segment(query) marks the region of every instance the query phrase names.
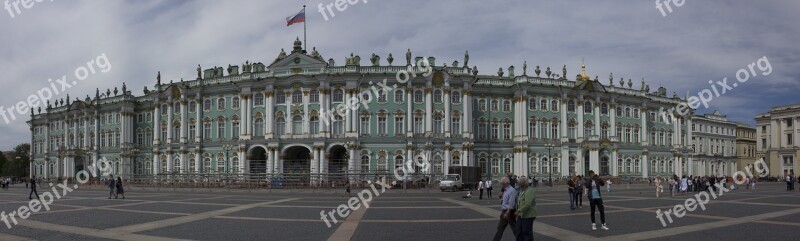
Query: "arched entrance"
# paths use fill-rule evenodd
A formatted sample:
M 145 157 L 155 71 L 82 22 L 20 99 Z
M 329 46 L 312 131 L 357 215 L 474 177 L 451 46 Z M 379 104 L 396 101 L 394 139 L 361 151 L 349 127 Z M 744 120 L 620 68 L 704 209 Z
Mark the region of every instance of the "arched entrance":
M 283 164 L 283 174 L 306 174 L 310 173 L 310 159 L 311 151 L 307 148 L 303 146 L 293 146 L 285 149 L 282 156 Z
M 267 159 L 266 151 L 263 147 L 257 146 L 251 149 L 248 155 L 248 159 L 250 160 L 249 173 L 252 174 L 262 174 L 266 173 L 266 169 Z
M 590 152 L 588 151 L 587 150 L 584 154 L 584 163 L 583 174 L 584 176 L 588 176 L 588 172 L 590 169 Z
M 86 170 L 86 165 L 84 160 L 85 160 L 83 156 L 75 156 L 74 159 L 74 169 L 72 174 L 75 175 L 79 172 L 83 170 Z M 81 177 L 84 178 L 86 177 Z
M 328 155 L 328 166 L 327 168 L 330 180 L 342 180 L 346 179 L 346 174 L 348 170 L 348 162 L 349 156 L 346 148 L 340 145 L 336 145 L 331 147 Z

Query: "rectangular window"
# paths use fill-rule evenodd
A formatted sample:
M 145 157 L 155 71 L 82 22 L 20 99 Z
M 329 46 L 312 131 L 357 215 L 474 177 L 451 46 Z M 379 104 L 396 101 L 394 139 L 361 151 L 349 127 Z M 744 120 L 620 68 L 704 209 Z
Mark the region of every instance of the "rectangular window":
M 511 128 L 511 124 L 509 123 L 505 123 L 503 129 L 503 135 L 505 139 L 506 140 L 510 140 L 512 139 Z
M 461 133 L 460 118 L 452 118 L 451 127 L 451 133 Z
M 395 103 L 399 103 L 403 102 L 404 94 L 402 90 L 396 90 L 394 93 L 394 101 Z
M 404 134 L 404 117 L 400 116 L 396 116 L 398 117 L 395 117 L 394 130 L 395 128 L 394 134 L 396 135 L 400 135 Z
M 424 133 L 424 122 L 423 117 L 415 117 L 414 120 L 414 133 L 416 134 L 420 134 Z
M 233 122 L 232 125 L 232 129 L 231 127 L 232 133 L 232 138 L 235 140 L 237 140 L 239 136 L 239 123 L 237 122 Z
M 363 116 L 361 117 L 360 134 L 363 135 L 369 135 L 369 116 Z
M 310 92 L 310 103 L 318 103 L 319 101 L 319 91 L 315 90 Z
M 486 140 L 486 134 L 487 132 L 486 127 L 486 123 L 479 123 L 478 126 L 478 139 L 484 140 L 485 138 Z
M 221 139 L 225 138 L 225 122 L 223 121 L 218 121 L 218 130 L 217 135 L 218 139 Z
M 491 139 L 494 140 L 498 140 L 499 138 L 499 129 L 498 131 L 499 125 L 496 123 L 492 123 L 491 126 Z
M 378 134 L 381 135 L 386 135 L 387 130 L 386 125 L 386 117 L 381 116 L 383 117 L 378 117 Z

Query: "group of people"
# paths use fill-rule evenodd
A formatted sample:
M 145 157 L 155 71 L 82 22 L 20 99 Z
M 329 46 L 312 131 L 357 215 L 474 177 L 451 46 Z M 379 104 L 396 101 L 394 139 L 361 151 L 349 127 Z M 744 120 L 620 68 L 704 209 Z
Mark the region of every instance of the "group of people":
M 785 180 L 787 184 L 787 191 L 791 191 L 795 189 L 795 187 L 794 183 L 796 182 L 800 183 L 800 176 L 797 177 L 797 179 L 794 175 L 794 173 L 790 173 L 792 174 L 785 176 Z
M 669 189 L 671 198 L 676 194 L 681 194 L 685 195 L 688 192 L 717 191 L 717 184 L 720 183 L 724 188 L 728 188 L 728 183 L 729 181 L 727 176 L 719 177 L 713 176 L 685 176 L 679 177 L 675 175 L 669 178 L 655 177 L 652 182 L 655 185 L 656 197 L 660 197 L 660 193 L 664 193 L 664 189 Z M 757 178 L 742 177 L 741 184 L 746 189 L 755 189 Z M 736 180 L 731 180 L 730 190 L 734 190 L 737 188 L 736 184 Z
M 517 241 L 524 241 L 533 240 L 533 223 L 537 215 L 535 193 L 529 184 L 529 180 L 524 177 L 517 178 L 509 173 L 500 180 L 501 189 L 498 197 L 501 198 L 501 209 L 500 220 L 493 240 L 497 241 L 501 240 L 506 228 L 509 225 Z M 484 187 L 491 187 L 491 181 L 481 182 Z
M 114 196 L 114 199 L 117 199 L 119 195 L 122 195 L 122 199 L 125 199 L 123 184 L 121 177 L 114 178 L 113 174 L 109 174 L 108 186 L 110 190 L 108 199 L 111 199 L 112 196 Z
M 11 182 L 10 178 L 2 178 L 4 179 L 0 180 L 0 185 L 4 190 L 8 190 L 9 186 L 11 183 Z
M 601 224 L 602 222 L 601 229 L 605 230 L 609 230 L 606 224 L 603 201 L 601 191 L 600 192 L 602 186 L 606 186 L 608 192 L 610 192 L 610 180 L 606 181 L 602 180 L 595 172 L 590 170 L 587 177 L 580 175 L 571 177 L 567 182 L 568 192 L 570 200 L 570 209 L 582 208 L 583 195 L 585 194 L 590 205 L 590 215 L 592 223 L 592 230 L 597 230 L 596 220 L 595 216 L 596 210 L 599 211 Z

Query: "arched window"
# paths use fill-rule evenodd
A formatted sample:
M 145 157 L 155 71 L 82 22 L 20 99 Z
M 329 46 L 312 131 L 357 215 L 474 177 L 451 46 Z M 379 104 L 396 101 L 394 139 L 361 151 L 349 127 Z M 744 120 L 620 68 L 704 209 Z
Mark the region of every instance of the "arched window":
M 218 98 L 217 102 L 217 106 L 218 110 L 224 110 L 225 108 L 225 98 Z
M 545 157 L 546 158 L 542 158 L 541 161 L 542 172 L 543 174 L 547 174 L 550 173 L 550 164 L 549 159 Z
M 404 161 L 402 156 L 401 155 L 397 155 L 395 158 L 394 165 L 395 169 L 403 169 Z M 400 173 L 406 174 L 399 170 L 395 173 L 401 174 Z
M 551 167 L 552 173 L 557 174 L 559 174 L 559 172 L 558 170 L 560 165 L 559 164 L 559 158 L 552 158 Z
M 493 99 L 491 102 L 491 111 L 495 112 L 499 111 L 499 101 L 497 99 Z
M 314 135 L 319 134 L 319 118 L 316 116 L 312 116 L 310 119 L 310 134 Z
M 218 139 L 223 139 L 226 137 L 225 132 L 226 127 L 225 120 L 223 117 L 219 117 L 218 120 L 218 128 L 217 135 Z
M 504 161 L 503 166 L 503 170 L 506 172 L 512 172 L 511 163 L 511 162 L 510 158 L 505 158 Z
M 302 103 L 302 92 L 300 90 L 296 90 L 292 92 L 292 103 Z
M 531 110 L 536 110 L 537 108 L 537 103 L 535 98 L 530 98 L 528 101 L 528 106 L 529 104 L 528 108 Z
M 601 106 L 601 114 L 606 115 L 608 115 L 608 105 L 605 103 L 604 102 Z
M 209 99 L 205 99 L 203 105 L 203 110 L 206 111 L 210 111 L 211 107 L 211 100 Z
M 551 100 L 551 111 L 559 111 L 559 104 L 558 100 Z
M 232 96 L 232 109 L 239 109 L 240 102 L 240 98 L 238 96 L 234 96 L 233 98 Z
M 278 117 L 276 120 L 276 124 L 275 131 L 276 129 L 276 134 L 280 136 L 285 134 L 286 121 L 285 121 L 284 117 Z
M 377 92 L 378 98 L 378 102 L 381 103 L 386 103 L 387 101 L 387 97 L 386 93 L 383 89 L 379 89 Z
M 506 99 L 503 103 L 503 111 L 506 112 L 510 112 L 511 110 L 511 101 L 507 100 Z
M 618 117 L 622 117 L 624 113 L 623 112 L 622 108 L 620 107 L 616 107 L 616 116 Z
M 529 169 L 530 176 L 534 176 L 535 174 L 539 173 L 537 169 L 538 165 L 538 161 L 536 158 L 532 157 L 527 161 L 529 161 L 529 165 L 530 171 Z
M 442 98 L 442 94 L 441 90 L 437 89 L 433 91 L 433 98 L 435 103 L 441 103 L 443 101 Z
M 634 118 L 637 118 L 638 120 L 639 116 L 639 109 L 634 109 Z
M 257 118 L 254 122 L 254 135 L 257 136 L 264 136 L 264 120 L 261 118 Z
M 188 168 L 187 172 L 192 173 L 194 173 L 196 169 L 196 160 L 194 158 L 190 158 L 188 162 Z
M 332 92 L 333 102 L 343 102 L 343 95 L 344 95 L 342 90 L 340 89 L 334 89 Z
M 263 106 L 264 104 L 264 97 L 263 93 L 256 93 L 254 96 L 254 106 Z
M 478 101 L 478 105 L 479 111 L 485 111 L 487 110 L 486 103 L 487 103 L 485 99 L 481 99 L 479 100 Z
M 370 157 L 368 152 L 362 152 L 361 161 L 361 169 L 362 173 L 365 173 L 369 172 L 370 168 Z
M 442 167 L 443 169 L 443 160 L 441 156 L 440 155 L 436 155 L 434 158 L 433 163 L 433 173 L 441 175 L 443 172 Z
M 294 135 L 298 135 L 302 134 L 303 130 L 303 120 L 302 116 L 298 115 L 295 115 L 292 119 L 292 134 Z
M 239 173 L 239 169 L 240 165 L 239 164 L 239 160 L 235 153 L 234 156 L 231 160 L 232 164 L 232 168 L 231 173 Z
M 567 108 L 568 106 L 568 112 L 575 112 L 575 102 L 573 100 L 569 100 L 567 106 L 568 104 Z
M 415 90 L 414 93 L 414 102 L 419 103 L 423 102 L 423 91 L 421 90 Z
M 494 175 L 499 175 L 500 173 L 500 161 L 498 158 L 494 157 L 491 162 L 492 166 L 491 167 L 493 176 Z
M 479 160 L 479 164 L 480 170 L 481 175 L 482 175 L 486 174 L 488 169 L 487 164 L 487 159 L 485 157 L 481 157 Z
M 207 157 L 205 159 L 204 157 L 203 166 L 201 168 L 201 172 L 210 173 L 211 171 L 211 158 Z
M 404 99 L 404 91 L 400 89 L 396 89 L 394 93 L 394 102 L 397 103 L 402 103 Z
M 451 101 L 453 104 L 457 104 L 461 103 L 461 95 L 459 91 L 453 91 L 451 95 Z
M 313 90 L 311 90 L 309 96 L 309 102 L 312 103 L 318 103 L 319 101 L 319 91 L 315 89 Z
M 584 104 L 584 113 L 589 114 L 593 113 L 592 103 L 590 101 L 586 101 Z
M 460 166 L 461 164 L 460 157 L 460 153 L 458 152 L 454 152 L 453 155 L 453 157 L 451 161 L 451 165 L 454 166 Z
M 190 102 L 189 103 L 189 110 L 187 110 L 191 113 L 195 113 L 196 111 L 197 106 L 196 102 L 192 101 Z
M 279 90 L 275 92 L 276 104 L 284 104 L 286 101 L 286 96 L 285 92 Z
M 217 166 L 216 173 L 225 173 L 225 159 L 221 156 L 217 158 Z
M 182 169 L 181 160 L 180 158 L 175 158 L 173 161 L 173 170 L 170 171 L 180 173 Z
M 542 111 L 546 111 L 548 110 L 548 106 L 547 105 L 548 101 L 544 99 L 543 98 L 540 102 L 540 108 Z

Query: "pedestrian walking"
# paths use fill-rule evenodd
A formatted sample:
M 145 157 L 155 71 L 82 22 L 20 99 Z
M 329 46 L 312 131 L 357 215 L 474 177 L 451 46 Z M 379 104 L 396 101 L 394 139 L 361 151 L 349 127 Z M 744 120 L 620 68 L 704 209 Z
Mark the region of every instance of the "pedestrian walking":
M 32 176 L 30 181 L 30 185 L 31 191 L 29 194 L 29 199 L 32 199 L 31 195 L 34 194 L 36 194 L 37 199 L 41 199 L 40 198 L 37 191 L 36 178 L 35 176 Z M 27 188 L 27 185 L 26 186 Z
M 483 178 L 481 178 L 478 185 L 479 193 L 479 199 L 482 199 L 483 195 L 483 193 L 485 188 L 484 184 L 485 185 L 484 181 L 481 179 Z
M 605 182 L 596 175 L 593 170 L 589 170 L 589 176 L 585 182 L 585 186 L 590 204 L 590 208 L 592 224 L 592 230 L 597 230 L 595 219 L 595 210 L 597 209 L 600 214 L 601 223 L 602 223 L 601 229 L 605 230 L 609 230 L 606 224 L 605 217 L 603 201 L 601 196 L 600 187 L 605 185 Z
M 491 199 L 493 187 L 491 178 L 488 178 L 486 182 L 485 183 L 486 188 L 487 192 L 487 199 Z
M 661 185 L 661 181 L 660 177 L 656 177 L 654 181 L 656 197 L 659 198 L 660 191 L 661 192 L 663 192 L 663 189 Z
M 351 197 L 351 188 L 350 184 L 347 184 L 346 187 L 345 194 L 349 197 Z
M 606 184 L 607 190 L 607 192 L 610 192 L 612 182 L 610 178 L 609 178 Z
M 575 181 L 576 177 L 571 177 L 568 181 L 567 183 L 568 187 L 568 192 L 570 203 L 570 210 L 575 210 L 575 195 L 576 183 Z
M 115 180 L 113 176 L 113 174 L 109 174 L 108 186 L 110 191 L 109 190 L 109 195 L 108 199 L 111 199 L 112 196 L 115 196 L 115 192 L 116 184 Z
M 576 186 L 575 190 L 574 195 L 576 205 L 578 208 L 582 208 L 582 200 L 584 189 L 584 179 L 582 175 L 578 175 Z
M 116 200 L 119 195 L 122 195 L 122 199 L 125 199 L 124 191 L 121 177 L 117 177 L 116 186 L 116 193 L 115 198 Z
M 516 234 L 516 219 L 515 215 L 517 194 L 516 189 L 510 186 L 510 182 L 508 177 L 503 177 L 500 182 L 501 186 L 503 189 L 502 193 L 501 206 L 501 213 L 500 218 L 495 235 L 493 241 L 500 241 L 507 226 L 510 226 L 512 230 L 512 233 Z
M 530 188 L 527 179 L 521 177 L 517 182 L 519 189 L 519 194 L 516 201 L 517 206 L 516 215 L 518 217 L 516 223 L 516 241 L 533 241 L 533 223 L 535 220 L 537 213 L 534 189 Z

